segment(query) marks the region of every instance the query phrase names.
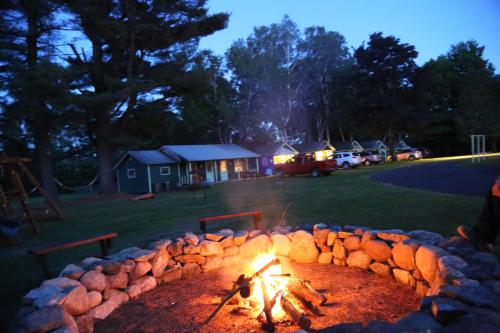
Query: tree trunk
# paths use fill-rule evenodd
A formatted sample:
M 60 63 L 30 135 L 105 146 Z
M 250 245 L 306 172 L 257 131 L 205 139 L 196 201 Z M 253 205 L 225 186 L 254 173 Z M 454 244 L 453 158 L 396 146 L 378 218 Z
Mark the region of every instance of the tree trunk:
M 108 194 L 115 193 L 116 191 L 114 180 L 113 166 L 112 162 L 113 156 L 111 144 L 109 142 L 106 137 L 100 137 L 98 136 L 96 141 L 97 150 L 99 165 L 99 186 L 101 194 Z
M 54 179 L 55 175 L 53 164 L 50 153 L 51 147 L 49 132 L 50 125 L 49 118 L 50 116 L 46 110 L 45 103 L 41 100 L 34 100 L 32 106 L 33 118 L 34 120 L 32 124 L 33 128 L 35 146 L 40 170 L 41 184 L 51 199 L 58 202 L 58 195 L 57 186 Z M 35 73 L 38 61 L 38 39 L 40 36 L 40 25 L 39 27 L 40 16 L 39 7 L 33 3 L 25 3 L 23 9 L 27 17 L 28 25 L 28 33 L 26 37 L 27 55 L 27 68 L 31 73 Z M 36 96 L 38 95 L 35 91 L 32 95 Z
M 52 160 L 51 151 L 51 147 L 50 138 L 48 132 L 48 127 L 43 127 L 38 124 L 35 127 L 35 134 L 34 139 L 36 147 L 36 152 L 40 170 L 41 183 L 43 187 L 47 193 L 53 201 L 58 201 L 58 191 L 57 186 L 55 180 L 55 174 Z M 39 117 L 41 115 L 36 115 Z

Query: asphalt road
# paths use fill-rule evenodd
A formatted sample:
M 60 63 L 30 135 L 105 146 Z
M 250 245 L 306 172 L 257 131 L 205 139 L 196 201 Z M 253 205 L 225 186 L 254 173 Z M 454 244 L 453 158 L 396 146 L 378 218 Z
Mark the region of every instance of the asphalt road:
M 384 171 L 370 176 L 371 180 L 393 185 L 461 195 L 485 197 L 491 185 L 500 173 L 500 164 L 488 164 L 473 166 L 464 164 L 464 161 L 447 161 L 434 163 L 418 164 L 401 168 Z

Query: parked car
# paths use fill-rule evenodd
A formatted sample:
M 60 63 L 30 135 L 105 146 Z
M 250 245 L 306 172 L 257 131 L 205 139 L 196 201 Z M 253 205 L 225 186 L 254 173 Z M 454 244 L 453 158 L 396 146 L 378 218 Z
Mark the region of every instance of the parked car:
M 374 151 L 363 151 L 359 153 L 359 154 L 364 165 L 368 166 L 372 164 L 377 164 L 381 163 L 383 159 L 381 154 L 378 153 Z
M 295 156 L 284 164 L 282 164 L 275 166 L 275 175 L 287 175 L 306 174 L 310 174 L 314 177 L 317 177 L 321 175 L 328 175 L 335 171 L 337 167 L 337 162 L 333 159 L 329 159 L 325 160 L 317 161 L 310 155 L 299 154 Z
M 351 168 L 355 168 L 361 164 L 362 160 L 359 154 L 358 153 L 348 152 L 335 152 L 333 155 L 333 159 L 335 159 L 337 163 L 337 165 L 342 167 L 345 171 Z
M 413 160 L 421 159 L 422 157 L 422 152 L 415 148 L 410 148 L 406 149 L 403 149 L 397 152 L 396 155 L 398 161 L 408 160 L 412 161 Z
M 419 148 L 415 148 L 422 152 L 422 158 L 428 158 L 432 156 L 431 151 L 427 148 L 421 147 L 417 147 Z

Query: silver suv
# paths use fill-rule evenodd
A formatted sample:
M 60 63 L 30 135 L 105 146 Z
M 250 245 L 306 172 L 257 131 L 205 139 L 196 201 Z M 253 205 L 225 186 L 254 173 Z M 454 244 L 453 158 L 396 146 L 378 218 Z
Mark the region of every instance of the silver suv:
M 373 151 L 363 151 L 359 153 L 362 160 L 362 164 L 368 166 L 372 164 L 377 164 L 381 163 L 383 159 L 381 154 L 378 153 Z
M 362 162 L 362 160 L 358 153 L 339 151 L 341 152 L 335 152 L 333 155 L 333 160 L 334 158 L 337 162 L 337 166 L 338 168 L 342 167 L 345 170 L 359 166 Z

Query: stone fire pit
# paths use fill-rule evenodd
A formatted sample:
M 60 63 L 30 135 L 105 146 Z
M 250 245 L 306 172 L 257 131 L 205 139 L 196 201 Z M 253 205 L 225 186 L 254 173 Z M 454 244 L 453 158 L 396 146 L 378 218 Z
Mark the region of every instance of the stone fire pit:
M 459 237 L 445 237 L 428 231 L 376 230 L 353 226 L 329 226 L 322 223 L 308 228 L 276 227 L 266 232 L 259 230 L 234 232 L 226 228 L 215 233 L 197 235 L 189 232 L 174 240 L 161 240 L 151 243 L 147 250 L 134 247 L 125 249 L 104 259 L 88 258 L 76 265 L 70 264 L 60 273 L 59 277 L 42 282 L 41 286 L 30 291 L 23 298 L 24 307 L 18 313 L 15 330 L 22 332 L 74 332 L 143 331 L 165 332 L 260 331 L 255 318 L 231 316 L 228 309 L 206 327 L 201 324 L 230 286 L 240 266 L 262 252 L 271 251 L 300 277 L 310 279 L 314 287 L 326 294 L 328 300 L 322 317 L 312 318 L 312 328 L 327 332 L 406 332 L 410 331 L 449 332 L 496 332 L 500 326 L 500 264 L 493 254 L 479 252 Z M 276 329 L 280 332 L 294 332 L 300 328 L 290 323 Z

